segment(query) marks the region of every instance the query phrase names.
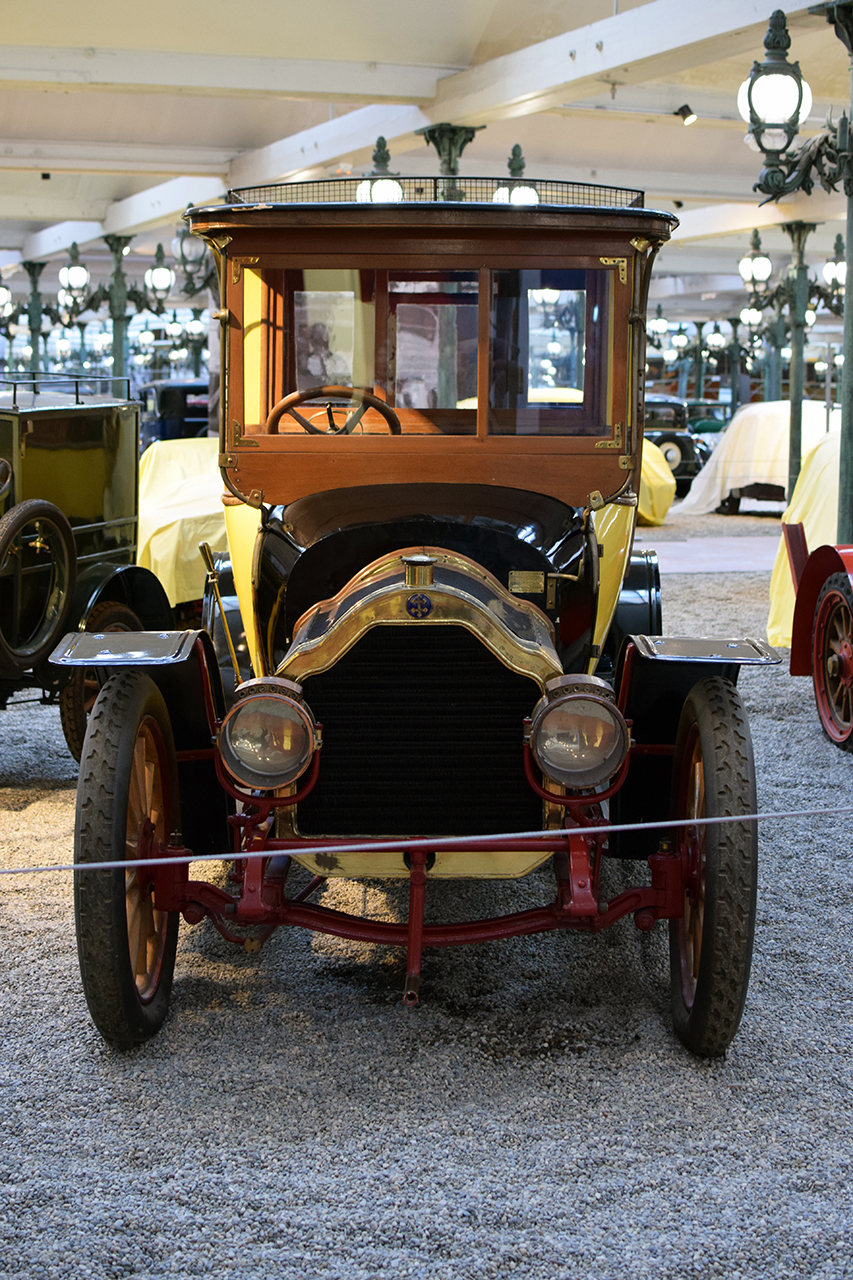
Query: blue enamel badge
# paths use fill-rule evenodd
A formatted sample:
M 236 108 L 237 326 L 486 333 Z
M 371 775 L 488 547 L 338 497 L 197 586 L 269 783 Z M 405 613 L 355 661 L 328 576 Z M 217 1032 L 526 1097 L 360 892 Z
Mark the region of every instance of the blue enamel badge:
M 406 608 L 408 613 L 412 618 L 419 619 L 427 617 L 431 612 L 433 607 L 431 599 L 427 596 L 420 593 L 410 595 L 406 602 Z

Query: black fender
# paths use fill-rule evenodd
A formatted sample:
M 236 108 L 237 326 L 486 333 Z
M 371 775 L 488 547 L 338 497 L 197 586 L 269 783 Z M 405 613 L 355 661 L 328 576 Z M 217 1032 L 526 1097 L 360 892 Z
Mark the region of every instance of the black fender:
M 99 638 L 84 632 L 67 634 L 49 660 L 61 669 L 95 665 L 107 679 L 112 672 L 128 668 L 144 672 L 160 688 L 170 717 L 178 759 L 183 843 L 197 855 L 216 854 L 228 855 L 230 844 L 227 819 L 234 805 L 217 780 L 213 751 L 217 729 L 226 711 L 223 684 L 211 637 L 205 630 L 184 632 L 166 631 L 109 633 Z
M 632 551 L 615 610 L 602 650 L 602 654 L 596 669 L 596 674 L 612 681 L 620 652 L 628 635 L 638 633 L 655 636 L 660 635 L 662 630 L 661 582 L 657 551 L 644 549 Z
M 157 577 L 148 569 L 140 566 L 100 563 L 86 567 L 78 575 L 68 622 L 69 627 L 84 631 L 92 610 L 96 604 L 106 601 L 124 604 L 131 609 L 139 618 L 145 630 L 171 630 L 174 625 L 174 615 L 164 588 Z
M 628 635 L 622 643 L 615 683 L 619 704 L 631 726 L 632 743 L 636 745 L 623 786 L 610 801 L 610 819 L 615 823 L 652 823 L 669 819 L 674 749 L 682 707 L 695 683 L 709 676 L 721 676 L 736 685 L 741 666 L 778 664 L 780 657 L 766 642 L 751 638 L 721 638 L 709 639 Z M 611 856 L 646 859 L 657 851 L 660 838 L 672 832 L 651 827 L 641 832 L 616 834 L 609 839 Z

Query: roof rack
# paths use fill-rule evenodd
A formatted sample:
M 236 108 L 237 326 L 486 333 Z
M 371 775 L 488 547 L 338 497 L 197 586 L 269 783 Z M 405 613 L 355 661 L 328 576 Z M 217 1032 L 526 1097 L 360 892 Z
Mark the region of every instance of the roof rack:
M 18 387 L 27 391 L 35 398 L 44 390 L 55 392 L 63 390 L 65 386 L 69 386 L 68 394 L 74 394 L 75 404 L 82 404 L 81 386 L 89 389 L 82 394 L 97 395 L 98 393 L 93 384 L 110 384 L 123 383 L 125 387 L 124 398 L 130 400 L 130 379 L 126 377 L 117 377 L 110 375 L 81 375 L 67 374 L 13 373 L 0 377 L 0 387 L 12 386 L 12 407 L 17 408 Z
M 644 191 L 568 181 L 461 177 L 379 177 L 353 177 L 302 182 L 284 182 L 229 190 L 226 199 L 227 204 L 323 204 L 328 203 L 421 204 L 430 203 L 503 204 L 513 207 L 549 206 L 602 207 L 644 207 Z

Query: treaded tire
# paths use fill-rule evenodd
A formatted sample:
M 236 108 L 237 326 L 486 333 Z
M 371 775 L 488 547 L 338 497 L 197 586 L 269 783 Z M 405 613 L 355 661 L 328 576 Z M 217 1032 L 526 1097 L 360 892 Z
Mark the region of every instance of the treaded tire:
M 52 503 L 39 499 L 30 499 L 14 505 L 0 520 L 0 586 L 5 578 L 13 579 L 15 599 L 4 603 L 0 620 L 0 666 L 22 672 L 37 666 L 47 658 L 63 633 L 71 605 L 76 576 L 76 549 L 72 527 L 63 512 Z M 38 576 L 50 574 L 45 591 L 37 586 L 27 601 L 20 598 L 22 570 L 35 571 Z M 33 525 L 34 538 L 24 533 L 28 525 Z
M 721 1056 L 729 1047 L 740 1024 L 748 988 L 754 935 L 757 885 L 757 823 L 751 822 L 677 828 L 677 840 L 691 851 L 684 918 L 670 921 L 671 995 L 674 1032 L 686 1047 L 701 1057 Z M 756 812 L 755 773 L 751 737 L 743 705 L 735 687 L 727 679 L 712 677 L 699 681 L 687 697 L 681 714 L 674 755 L 672 817 L 725 817 Z
M 59 703 L 61 723 L 66 742 L 73 757 L 80 762 L 88 719 L 101 686 L 97 668 L 75 668 L 68 684 L 59 693 Z M 131 632 L 144 630 L 141 621 L 131 609 L 121 603 L 110 601 L 100 601 L 94 605 L 87 620 L 85 630 L 90 633 L 105 633 L 118 631 Z
M 815 609 L 812 637 L 812 662 L 813 684 L 817 709 L 824 733 L 838 748 L 849 752 L 853 751 L 853 590 L 846 572 L 830 575 L 823 585 Z
M 141 672 L 121 672 L 105 683 L 91 712 L 80 766 L 75 831 L 75 862 L 94 863 L 137 858 L 144 855 L 144 821 L 151 819 L 157 839 L 166 844 L 179 815 L 176 757 L 169 716 L 161 694 L 151 678 Z M 178 913 L 159 913 L 139 871 L 116 870 L 75 872 L 74 900 L 78 955 L 84 992 L 91 1016 L 104 1039 L 121 1050 L 141 1043 L 159 1030 L 167 1014 L 173 976 L 179 919 Z

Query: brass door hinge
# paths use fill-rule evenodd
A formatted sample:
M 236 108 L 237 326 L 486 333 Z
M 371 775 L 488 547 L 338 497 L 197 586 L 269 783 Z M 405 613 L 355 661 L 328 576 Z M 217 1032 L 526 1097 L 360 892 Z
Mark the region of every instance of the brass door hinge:
M 258 263 L 259 259 L 258 256 L 253 256 L 244 255 L 231 258 L 232 268 L 232 284 L 239 284 L 241 271 L 243 266 L 250 266 Z
M 611 439 L 597 441 L 595 444 L 595 449 L 621 450 L 623 446 L 623 439 L 622 422 L 616 422 L 613 427 L 613 435 Z
M 618 269 L 619 282 L 624 285 L 627 280 L 627 258 L 623 257 L 607 257 L 601 256 L 600 259 L 601 264 L 607 266 L 616 266 Z

